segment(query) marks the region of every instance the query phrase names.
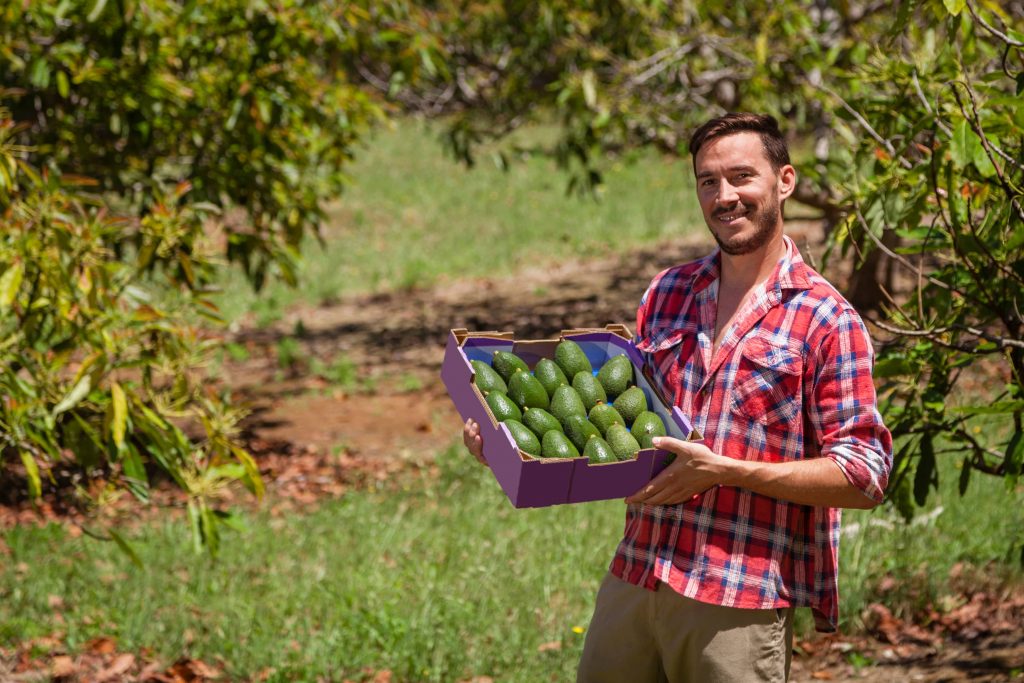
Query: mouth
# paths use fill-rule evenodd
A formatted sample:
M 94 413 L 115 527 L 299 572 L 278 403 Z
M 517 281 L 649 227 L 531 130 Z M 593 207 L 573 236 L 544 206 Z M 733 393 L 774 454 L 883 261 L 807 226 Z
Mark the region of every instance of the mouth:
M 721 223 L 726 225 L 730 225 L 749 215 L 749 210 L 745 209 L 734 209 L 727 211 L 715 212 L 715 219 Z

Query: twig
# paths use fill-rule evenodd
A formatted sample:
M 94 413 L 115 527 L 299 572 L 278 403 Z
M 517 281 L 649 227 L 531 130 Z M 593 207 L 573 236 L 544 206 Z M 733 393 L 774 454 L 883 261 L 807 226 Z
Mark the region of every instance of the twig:
M 885 148 L 892 158 L 897 159 L 905 169 L 909 169 L 913 167 L 912 163 L 901 155 L 899 155 L 890 141 L 881 136 L 861 114 L 857 111 L 843 98 L 837 93 L 829 87 L 822 84 L 816 84 L 808 80 L 804 80 L 811 86 L 822 91 L 838 100 L 845 110 L 853 116 L 869 135 Z
M 1024 43 L 1011 38 L 986 22 L 975 10 L 970 2 L 964 3 L 976 21 L 977 21 L 990 32 L 1008 45 L 1014 47 L 1024 47 Z
M 873 324 L 889 332 L 903 336 L 927 338 L 950 348 L 972 353 L 995 353 L 997 349 L 987 352 L 978 352 L 975 347 L 960 346 L 952 344 L 937 336 L 951 332 L 965 332 L 996 344 L 1000 350 L 1007 348 L 1019 348 L 1024 349 L 1024 340 L 1011 339 L 992 334 L 968 325 L 953 325 L 929 329 L 908 329 L 889 324 L 874 317 L 866 318 Z

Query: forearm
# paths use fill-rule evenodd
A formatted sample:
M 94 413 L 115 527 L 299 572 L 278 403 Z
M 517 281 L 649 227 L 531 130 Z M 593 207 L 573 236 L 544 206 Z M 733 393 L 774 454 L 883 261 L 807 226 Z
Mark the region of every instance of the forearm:
M 720 484 L 745 488 L 761 494 L 799 504 L 828 507 L 865 509 L 874 507 L 876 503 L 858 488 L 851 484 L 837 463 L 826 456 L 812 459 L 784 462 L 761 462 L 726 459 L 730 462 L 725 468 Z

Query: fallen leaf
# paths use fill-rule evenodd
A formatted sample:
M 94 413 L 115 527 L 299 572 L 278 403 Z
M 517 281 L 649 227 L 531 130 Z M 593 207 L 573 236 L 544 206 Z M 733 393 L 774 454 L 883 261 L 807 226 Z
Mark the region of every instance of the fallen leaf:
M 65 606 L 64 600 L 61 596 L 52 594 L 48 596 L 47 601 L 49 607 L 54 610 L 63 610 Z
M 811 678 L 815 680 L 833 680 L 834 678 L 833 674 L 826 670 L 819 670 L 821 671 L 816 671 L 811 674 Z
M 381 671 L 377 672 L 373 679 L 373 683 L 391 683 L 392 679 L 392 672 L 386 669 Z
M 86 650 L 95 654 L 113 654 L 116 650 L 116 642 L 111 637 L 98 637 L 91 640 L 86 643 Z
M 97 683 L 101 683 L 114 680 L 130 670 L 135 665 L 135 656 L 129 652 L 116 657 L 108 668 L 98 673 L 93 680 Z
M 562 645 L 561 641 L 550 641 L 541 644 L 538 648 L 538 652 L 557 651 L 561 649 Z
M 74 675 L 77 670 L 73 659 L 69 656 L 64 655 L 60 655 L 52 658 L 50 669 L 50 675 L 54 678 L 68 678 Z

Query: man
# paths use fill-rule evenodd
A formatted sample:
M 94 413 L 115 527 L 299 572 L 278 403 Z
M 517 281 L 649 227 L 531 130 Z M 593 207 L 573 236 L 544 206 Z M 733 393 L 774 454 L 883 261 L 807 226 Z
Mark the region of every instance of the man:
M 811 606 L 818 630 L 834 630 L 838 617 L 837 573 L 840 507 L 868 508 L 881 501 L 892 463 L 891 437 L 878 414 L 871 375 L 872 353 L 869 337 L 858 314 L 832 286 L 804 263 L 792 241 L 783 235 L 783 203 L 794 191 L 797 176 L 775 119 L 765 115 L 731 114 L 709 121 L 696 130 L 690 142 L 701 212 L 719 247 L 708 257 L 661 272 L 645 292 L 637 316 L 637 346 L 645 355 L 661 392 L 688 414 L 703 437 L 702 443 L 662 438 L 655 445 L 675 453 L 677 458 L 645 487 L 627 499 L 626 531 L 601 587 L 578 671 L 578 682 L 640 682 L 783 681 L 789 676 L 793 608 Z M 463 436 L 469 450 L 482 460 L 478 428 L 467 422 Z

